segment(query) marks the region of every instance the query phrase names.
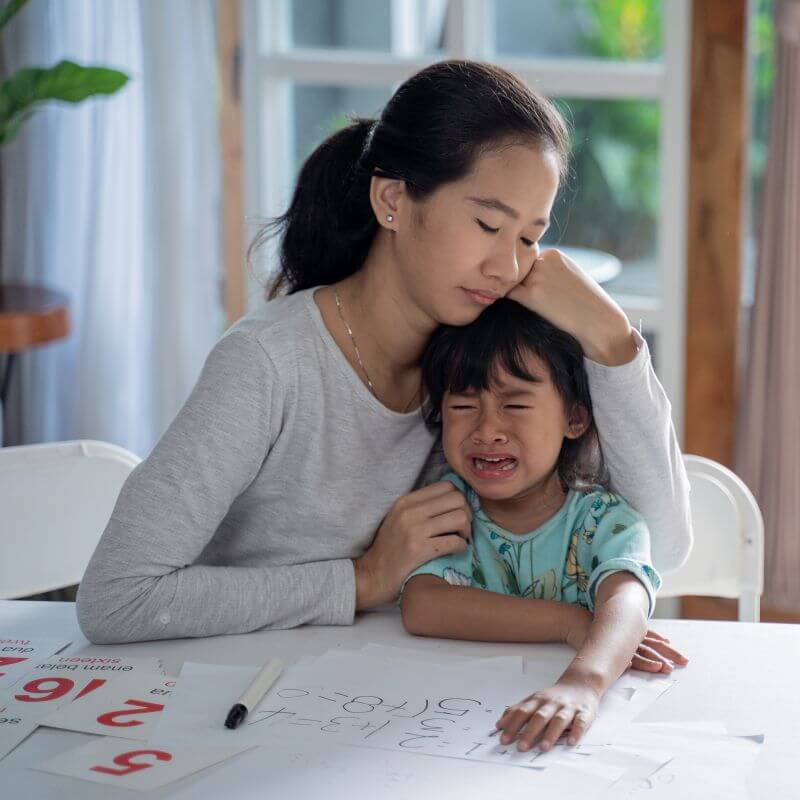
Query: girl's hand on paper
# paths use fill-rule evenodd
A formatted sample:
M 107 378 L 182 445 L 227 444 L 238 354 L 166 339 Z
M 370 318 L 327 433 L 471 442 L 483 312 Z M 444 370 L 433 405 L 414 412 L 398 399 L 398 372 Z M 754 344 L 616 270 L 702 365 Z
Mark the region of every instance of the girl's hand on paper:
M 672 646 L 669 639 L 652 630 L 647 630 L 643 639 L 632 658 L 628 667 L 647 672 L 668 674 L 673 671 L 674 665 L 685 666 L 688 662 L 688 658 Z M 585 615 L 577 617 L 575 622 L 566 635 L 566 642 L 577 651 L 581 648 L 589 632 L 593 618 L 592 614 L 586 610 Z
M 521 282 L 509 292 L 508 297 L 544 317 L 554 325 L 571 334 L 580 342 L 587 357 L 601 364 L 616 365 L 627 363 L 634 358 L 637 349 L 630 324 L 625 314 L 613 299 L 573 261 L 557 249 L 549 249 L 542 252 Z
M 509 707 L 497 722 L 496 727 L 502 731 L 500 742 L 507 745 L 519 734 L 517 749 L 521 751 L 529 750 L 540 737 L 539 750 L 548 751 L 568 728 L 568 744 L 577 744 L 597 716 L 601 693 L 585 683 L 563 679 L 552 687 L 537 692 Z
M 449 481 L 439 481 L 423 488 L 400 497 L 395 502 L 379 527 L 372 545 L 362 556 L 354 560 L 356 581 L 356 606 L 358 610 L 394 601 L 406 576 L 419 566 L 436 557 L 465 551 L 471 536 L 472 512 L 463 494 Z
M 688 662 L 688 658 L 670 645 L 670 640 L 654 631 L 648 630 L 633 657 L 630 664 L 631 668 L 647 672 L 668 674 L 673 671 L 673 665 L 685 666 Z

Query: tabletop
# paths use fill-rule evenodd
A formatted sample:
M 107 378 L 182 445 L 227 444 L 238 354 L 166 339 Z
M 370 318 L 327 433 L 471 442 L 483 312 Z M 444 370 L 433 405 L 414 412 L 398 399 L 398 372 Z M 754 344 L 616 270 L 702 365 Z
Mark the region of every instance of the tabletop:
M 752 798 L 800 796 L 794 765 L 800 738 L 800 694 L 796 687 L 797 666 L 800 661 L 800 626 L 774 624 L 654 619 L 653 625 L 691 658 L 690 666 L 675 673 L 679 682 L 636 721 L 649 722 L 724 721 L 731 733 L 766 733 L 766 743 L 747 785 Z M 177 674 L 184 661 L 257 666 L 273 655 L 290 665 L 306 654 L 320 655 L 329 649 L 357 649 L 370 642 L 441 654 L 483 658 L 501 655 L 521 655 L 527 660 L 550 659 L 567 665 L 572 651 L 563 645 L 494 644 L 416 637 L 405 632 L 396 606 L 359 614 L 353 626 L 307 626 L 291 630 L 258 631 L 248 634 L 106 646 L 89 645 L 77 625 L 74 604 L 0 600 L 0 635 L 69 639 L 73 642 L 63 654 L 82 652 L 98 655 L 113 652 L 138 657 L 159 656 L 168 674 Z M 219 771 L 227 800 L 264 795 L 265 784 L 281 793 L 325 791 L 326 797 L 359 798 L 484 797 L 496 790 L 498 777 L 523 771 L 493 765 L 367 750 L 369 763 L 357 785 L 339 786 L 335 780 L 335 764 L 306 764 L 304 769 L 285 772 L 285 754 L 271 748 L 259 748 L 258 755 L 266 783 L 255 786 L 252 777 L 237 781 L 236 764 L 222 764 L 145 796 L 217 798 L 220 782 L 214 772 Z M 28 766 L 89 741 L 89 735 L 41 728 L 0 762 L 0 785 L 13 788 L 12 797 L 63 798 L 76 790 L 77 780 L 30 770 Z M 81 798 L 134 797 L 133 792 L 81 781 Z M 424 783 L 402 759 L 425 759 L 428 764 Z M 518 784 L 510 779 L 502 790 L 504 798 L 530 795 L 513 791 Z M 402 782 L 393 783 L 390 776 L 405 768 Z

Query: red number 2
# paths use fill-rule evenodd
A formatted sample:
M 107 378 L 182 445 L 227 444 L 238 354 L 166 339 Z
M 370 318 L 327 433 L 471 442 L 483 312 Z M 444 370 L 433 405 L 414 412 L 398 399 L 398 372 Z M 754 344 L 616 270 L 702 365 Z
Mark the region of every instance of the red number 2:
M 123 769 L 116 769 L 112 767 L 106 767 L 98 765 L 90 767 L 91 771 L 117 776 L 122 776 L 146 769 L 155 765 L 151 763 L 133 763 L 133 759 L 138 756 L 150 755 L 155 757 L 159 761 L 169 761 L 173 758 L 170 753 L 158 750 L 138 750 L 123 753 L 117 756 L 113 759 L 113 763 L 119 765 Z
M 107 712 L 97 717 L 97 722 L 104 725 L 119 727 L 125 727 L 136 726 L 144 723 L 140 720 L 130 720 L 122 722 L 115 721 L 116 718 L 134 714 L 160 712 L 164 708 L 163 704 L 152 703 L 145 701 L 130 699 L 125 701 L 126 704 L 136 706 L 136 708 Z

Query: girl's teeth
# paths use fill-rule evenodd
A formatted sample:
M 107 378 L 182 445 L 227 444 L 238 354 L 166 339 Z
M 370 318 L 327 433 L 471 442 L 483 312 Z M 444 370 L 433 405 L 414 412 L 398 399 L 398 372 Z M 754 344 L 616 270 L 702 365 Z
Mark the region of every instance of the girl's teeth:
M 495 459 L 491 460 L 487 459 L 475 458 L 474 460 L 477 467 L 481 469 L 488 470 L 508 471 L 514 468 L 516 461 L 515 459 Z

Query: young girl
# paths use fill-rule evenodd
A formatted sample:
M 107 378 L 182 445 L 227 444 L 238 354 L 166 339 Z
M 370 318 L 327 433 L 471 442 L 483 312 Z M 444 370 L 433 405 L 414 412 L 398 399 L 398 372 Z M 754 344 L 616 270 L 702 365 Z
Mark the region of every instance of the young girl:
M 644 636 L 661 580 L 651 561 L 649 532 L 644 520 L 620 496 L 601 486 L 603 460 L 598 450 L 582 349 L 575 339 L 511 300 L 500 300 L 467 327 L 442 326 L 430 340 L 423 363 L 423 383 L 428 393 L 426 418 L 430 427 L 441 432 L 444 454 L 453 471 L 444 476 L 466 497 L 472 511 L 471 542 L 463 552 L 439 557 L 413 571 L 403 589 L 401 607 L 405 627 L 415 634 L 495 641 L 565 641 L 579 651 L 556 685 L 538 692 L 509 708 L 497 723 L 507 744 L 525 726 L 517 747 L 525 751 L 541 736 L 540 748 L 547 751 L 569 727 L 569 742 L 575 744 L 594 720 L 601 695 L 631 663 Z M 686 658 L 672 650 L 674 661 L 686 664 Z
M 645 516 L 652 530 L 655 564 L 662 569 L 676 568 L 689 552 L 688 485 L 665 396 L 651 368 L 647 348 L 617 305 L 558 251 L 538 252 L 566 161 L 567 131 L 553 106 L 503 69 L 466 61 L 435 63 L 404 82 L 376 120 L 357 120 L 322 143 L 303 165 L 289 209 L 280 221 L 281 266 L 270 301 L 234 326 L 215 346 L 190 397 L 151 454 L 131 473 L 82 582 L 77 599 L 78 619 L 88 639 L 101 643 L 213 635 L 310 624 L 352 624 L 357 611 L 394 601 L 407 574 L 436 555 L 462 550 L 470 529 L 469 506 L 451 482 L 437 481 L 441 467 L 420 410 L 420 358 L 438 324 L 464 325 L 474 321 L 495 298 L 508 295 L 573 334 L 585 349 L 598 426 L 613 483 Z

